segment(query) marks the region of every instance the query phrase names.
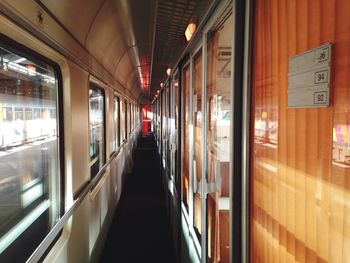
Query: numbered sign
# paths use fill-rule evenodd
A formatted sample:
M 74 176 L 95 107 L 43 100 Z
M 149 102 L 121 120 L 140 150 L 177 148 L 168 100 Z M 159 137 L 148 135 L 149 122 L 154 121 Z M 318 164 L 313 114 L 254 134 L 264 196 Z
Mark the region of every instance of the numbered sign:
M 330 43 L 289 58 L 288 87 L 288 107 L 295 108 L 328 107 L 329 105 L 331 62 L 331 45 Z

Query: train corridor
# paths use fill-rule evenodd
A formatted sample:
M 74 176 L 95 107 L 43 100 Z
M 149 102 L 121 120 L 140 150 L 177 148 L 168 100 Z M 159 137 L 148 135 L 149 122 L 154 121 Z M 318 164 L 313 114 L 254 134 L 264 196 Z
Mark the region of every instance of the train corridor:
M 100 262 L 121 262 L 125 263 L 142 262 L 175 262 L 171 232 L 169 220 L 166 209 L 166 201 L 161 178 L 159 161 L 157 157 L 156 147 L 153 135 L 141 136 L 134 154 L 134 165 L 131 174 L 127 175 L 125 185 L 108 234 L 100 260 Z

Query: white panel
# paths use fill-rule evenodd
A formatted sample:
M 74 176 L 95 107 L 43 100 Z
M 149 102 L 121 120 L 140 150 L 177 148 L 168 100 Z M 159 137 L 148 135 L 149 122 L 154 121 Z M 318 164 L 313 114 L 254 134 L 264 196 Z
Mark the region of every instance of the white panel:
M 307 108 L 324 107 L 329 105 L 330 95 L 331 59 L 332 48 L 331 44 L 326 44 L 293 57 L 289 58 L 288 87 L 288 107 L 299 108 Z

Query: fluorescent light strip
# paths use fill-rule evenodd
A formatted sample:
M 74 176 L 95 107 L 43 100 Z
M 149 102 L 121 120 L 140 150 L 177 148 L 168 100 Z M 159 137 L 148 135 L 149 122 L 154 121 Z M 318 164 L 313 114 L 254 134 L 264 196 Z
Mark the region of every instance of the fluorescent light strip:
M 44 78 L 43 80 L 44 80 L 50 83 L 54 84 L 55 82 L 55 78 L 48 75 L 44 74 L 31 70 L 30 70 L 27 68 L 14 62 L 9 62 L 7 67 L 14 71 L 24 74 L 26 74 L 30 76 L 34 76 L 36 75 L 40 76 Z
M 39 205 L 30 213 L 25 217 L 15 226 L 3 236 L 0 240 L 0 254 L 20 236 L 29 226 L 35 222 L 50 206 L 50 202 L 51 201 L 48 200 L 44 201 Z
M 22 62 L 26 60 L 26 58 L 20 58 L 18 59 L 12 62 L 17 63 L 18 63 Z

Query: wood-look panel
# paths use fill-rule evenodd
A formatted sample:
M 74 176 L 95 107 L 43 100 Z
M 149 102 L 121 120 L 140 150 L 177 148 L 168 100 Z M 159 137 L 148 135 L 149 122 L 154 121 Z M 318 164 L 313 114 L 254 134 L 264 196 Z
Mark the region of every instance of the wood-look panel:
M 350 124 L 349 106 L 350 102 L 349 82 L 350 58 L 350 0 L 256 0 L 255 17 L 252 114 L 252 132 L 251 199 L 251 262 L 350 262 L 350 142 L 349 138 Z M 288 70 L 288 58 L 329 42 L 333 43 L 333 55 L 331 83 L 331 106 L 326 108 L 306 109 L 295 109 L 287 108 Z

